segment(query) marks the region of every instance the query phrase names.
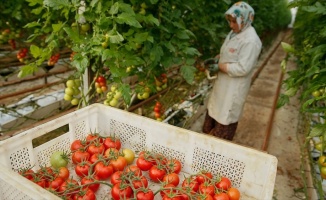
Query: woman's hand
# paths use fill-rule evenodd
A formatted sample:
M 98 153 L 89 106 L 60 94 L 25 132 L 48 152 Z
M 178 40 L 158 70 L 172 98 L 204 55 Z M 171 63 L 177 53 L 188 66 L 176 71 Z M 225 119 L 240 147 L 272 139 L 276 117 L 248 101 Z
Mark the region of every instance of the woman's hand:
M 227 63 L 220 63 L 218 64 L 219 66 L 219 71 L 224 72 L 222 73 L 227 73 Z

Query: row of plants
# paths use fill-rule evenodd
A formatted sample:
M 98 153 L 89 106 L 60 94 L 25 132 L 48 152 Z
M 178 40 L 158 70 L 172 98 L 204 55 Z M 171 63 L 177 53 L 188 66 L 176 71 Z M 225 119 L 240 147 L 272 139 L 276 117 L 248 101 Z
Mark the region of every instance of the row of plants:
M 135 92 L 142 97 L 158 92 L 165 85 L 159 79 L 172 68 L 177 67 L 179 75 L 189 84 L 193 83 L 198 70 L 197 63 L 205 59 L 216 55 L 229 29 L 223 13 L 236 1 L 226 0 L 217 2 L 197 0 L 189 1 L 182 0 L 170 1 L 146 0 L 105 1 L 75 0 L 71 1 L 65 0 L 14 0 L 1 5 L 5 11 L 1 13 L 0 23 L 3 34 L 0 40 L 5 44 L 20 40 L 20 44 L 11 47 L 27 48 L 28 52 L 17 55 L 24 65 L 20 69 L 19 78 L 36 72 L 43 63 L 57 64 L 54 58 L 64 48 L 72 49 L 71 66 L 77 71 L 69 80 L 79 80 L 82 88 L 87 88 L 88 90 L 76 90 L 74 96 L 79 96 L 79 100 L 73 103 L 80 105 L 89 105 L 91 102 L 89 97 L 99 96 L 103 98 L 111 91 L 102 87 L 101 92 L 95 81 L 100 75 L 105 78 L 107 85 L 115 83 L 126 106 L 130 105 L 132 96 Z M 249 1 L 256 11 L 255 27 L 264 40 L 266 45 L 267 41 L 266 37 L 283 28 L 290 22 L 290 11 L 286 6 L 287 0 L 266 2 L 258 1 Z M 129 84 L 124 83 L 124 79 L 133 75 L 137 76 L 139 82 L 134 91 Z M 96 78 L 84 83 L 82 77 L 86 72 Z M 110 94 L 106 99 L 111 99 Z M 268 10 L 269 15 L 265 15 Z
M 319 0 L 295 0 L 290 3 L 290 7 L 298 8 L 293 29 L 293 41 L 291 45 L 286 43 L 283 44 L 283 47 L 288 54 L 281 64 L 285 71 L 288 60 L 294 58 L 297 64 L 297 69 L 288 72 L 288 78 L 284 80 L 283 85 L 285 92 L 280 95 L 278 103 L 280 107 L 290 102 L 291 98 L 298 94 L 301 102 L 301 112 L 310 123 L 310 127 L 307 131 L 307 136 L 305 142 L 305 150 L 309 152 L 318 152 L 319 156 L 309 155 L 312 172 L 314 179 L 314 184 L 320 200 L 325 198 L 325 192 L 323 188 L 323 181 L 326 177 L 325 151 L 326 143 L 326 126 L 324 122 L 326 109 L 325 104 L 326 95 L 325 91 L 326 83 L 326 30 L 325 26 L 326 22 L 326 2 Z

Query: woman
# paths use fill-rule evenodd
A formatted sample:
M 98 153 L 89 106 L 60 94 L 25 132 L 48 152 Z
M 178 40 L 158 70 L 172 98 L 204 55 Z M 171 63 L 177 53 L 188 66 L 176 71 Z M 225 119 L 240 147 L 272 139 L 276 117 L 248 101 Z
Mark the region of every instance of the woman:
M 251 25 L 254 18 L 254 11 L 250 5 L 244 2 L 236 2 L 225 14 L 225 15 L 231 29 L 230 33 L 227 36 L 220 50 L 220 55 L 215 56 L 219 59 L 218 67 L 219 71 L 216 79 L 208 102 L 206 118 L 203 127 L 203 132 L 209 134 L 228 140 L 232 140 L 235 134 L 239 119 L 241 116 L 246 98 L 250 88 L 253 70 L 257 62 L 261 50 L 262 44 L 255 30 Z

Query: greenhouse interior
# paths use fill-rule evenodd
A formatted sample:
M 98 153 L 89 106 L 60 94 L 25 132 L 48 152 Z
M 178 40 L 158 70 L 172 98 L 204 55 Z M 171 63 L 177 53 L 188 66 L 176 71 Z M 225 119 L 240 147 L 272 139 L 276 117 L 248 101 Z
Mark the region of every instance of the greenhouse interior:
M 11 0 L 1 2 L 0 38 L 0 200 L 28 199 L 101 200 L 277 200 L 326 200 L 326 116 L 326 2 L 321 0 L 252 0 L 244 1 L 222 0 L 173 0 Z

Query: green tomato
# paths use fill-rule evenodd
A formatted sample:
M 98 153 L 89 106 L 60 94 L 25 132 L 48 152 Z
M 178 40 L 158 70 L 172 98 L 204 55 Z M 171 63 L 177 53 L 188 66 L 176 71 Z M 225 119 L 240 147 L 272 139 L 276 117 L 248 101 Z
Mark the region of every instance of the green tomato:
M 113 98 L 109 103 L 109 105 L 113 107 L 117 106 L 118 102 L 117 99 Z
M 62 151 L 57 151 L 53 153 L 50 158 L 50 162 L 51 166 L 57 169 L 61 167 L 66 167 L 68 163 L 68 158 L 66 154 Z
M 74 80 L 69 80 L 66 82 L 66 86 L 69 88 L 73 88 L 75 85 L 75 84 Z
M 73 97 L 72 96 L 72 95 L 65 94 L 64 96 L 64 100 L 69 101 L 71 101 Z
M 71 95 L 74 95 L 74 89 L 72 88 L 67 87 L 66 89 L 65 87 L 65 94 L 73 96 Z
M 319 97 L 321 95 L 320 91 L 317 90 L 315 91 L 311 94 L 315 97 Z
M 86 32 L 90 30 L 90 24 L 86 23 L 81 25 L 81 30 L 84 32 Z
M 75 98 L 71 100 L 71 104 L 74 105 L 78 105 L 79 103 L 79 99 Z

